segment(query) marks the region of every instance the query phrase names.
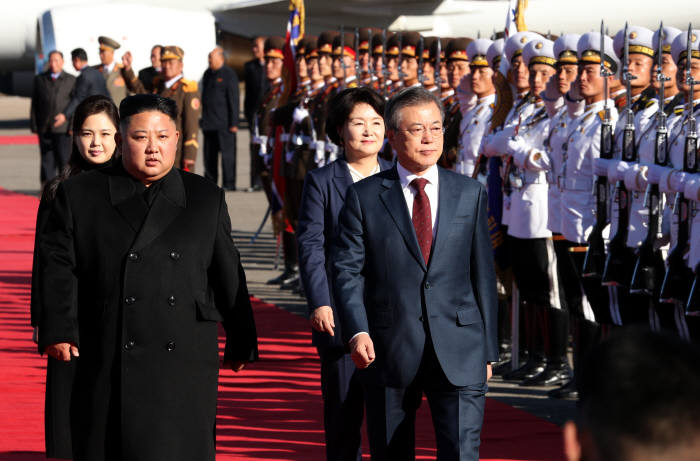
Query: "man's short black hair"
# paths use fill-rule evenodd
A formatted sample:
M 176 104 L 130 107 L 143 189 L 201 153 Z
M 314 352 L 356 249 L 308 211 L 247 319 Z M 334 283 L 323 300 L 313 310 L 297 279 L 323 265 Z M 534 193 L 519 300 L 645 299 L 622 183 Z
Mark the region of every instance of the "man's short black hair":
M 434 103 L 440 112 L 442 121 L 444 121 L 444 107 L 436 95 L 422 87 L 410 87 L 402 90 L 396 95 L 391 98 L 387 104 L 384 117 L 387 130 L 397 130 L 400 122 L 399 117 L 401 109 L 411 106 L 416 106 Z
M 326 131 L 331 141 L 337 145 L 341 145 L 342 141 L 338 132 L 348 119 L 349 115 L 357 104 L 364 103 L 372 107 L 377 113 L 379 117 L 383 117 L 385 106 L 385 102 L 383 98 L 372 89 L 365 87 L 358 87 L 356 88 L 349 88 L 338 93 L 330 100 L 329 105 L 330 110 L 327 119 L 327 123 Z
M 126 127 L 130 121 L 130 117 L 140 113 L 152 111 L 160 112 L 168 116 L 175 123 L 177 119 L 177 105 L 174 100 L 153 94 L 139 94 L 125 97 L 120 104 L 119 111 L 122 127 Z
M 697 441 L 700 435 L 700 353 L 697 347 L 669 334 L 656 333 L 647 329 L 625 328 L 594 348 L 584 365 L 578 381 L 580 393 L 578 427 L 592 435 L 600 459 L 628 461 L 624 455 L 626 448 L 631 447 L 660 451 Z
M 81 61 L 86 61 L 88 60 L 86 51 L 82 48 L 76 48 L 71 51 L 71 58 L 74 59 L 78 59 Z

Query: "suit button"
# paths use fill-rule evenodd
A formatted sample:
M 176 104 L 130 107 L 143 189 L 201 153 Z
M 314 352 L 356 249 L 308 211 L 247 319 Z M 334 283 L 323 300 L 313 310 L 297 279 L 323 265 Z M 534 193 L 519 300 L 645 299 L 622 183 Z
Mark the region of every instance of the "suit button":
M 130 340 L 124 345 L 124 349 L 128 351 L 132 350 L 135 345 L 135 342 L 132 340 Z
M 431 286 L 430 282 L 425 282 L 424 286 L 426 290 L 427 289 L 431 289 L 432 285 Z
M 125 304 L 130 305 L 134 304 L 136 302 L 136 298 L 132 296 L 130 296 L 125 298 Z
M 170 258 L 176 261 L 180 259 L 181 256 L 180 253 L 179 253 L 175 251 L 171 251 L 169 257 L 170 255 Z
M 166 349 L 167 351 L 171 351 L 174 350 L 175 346 L 175 343 L 172 341 L 171 341 L 166 344 Z
M 167 300 L 168 305 L 172 307 L 175 306 L 176 300 L 177 299 L 173 296 L 170 296 Z
M 140 256 L 137 252 L 133 251 L 130 251 L 128 254 L 128 259 L 133 262 L 135 262 L 139 260 Z

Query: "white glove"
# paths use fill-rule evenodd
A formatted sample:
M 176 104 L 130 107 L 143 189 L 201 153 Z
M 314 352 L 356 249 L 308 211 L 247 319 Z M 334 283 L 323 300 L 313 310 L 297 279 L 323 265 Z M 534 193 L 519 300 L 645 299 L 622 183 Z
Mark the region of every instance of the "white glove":
M 547 83 L 544 91 L 540 92 L 540 97 L 545 101 L 556 101 L 562 96 L 559 92 L 558 83 L 555 78 L 550 78 Z
M 633 164 L 635 165 L 625 173 L 624 179 L 624 183 L 628 190 L 641 191 L 645 191 L 648 185 L 647 174 L 648 169 L 648 165 Z
M 593 174 L 597 176 L 607 176 L 608 167 L 611 162 L 611 159 L 595 158 L 593 165 Z
M 485 155 L 488 157 L 495 157 L 500 156 L 506 153 L 508 141 L 510 137 L 508 133 L 504 130 L 494 134 L 488 140 L 488 147 L 485 151 Z
M 570 86 L 570 88 L 568 94 L 568 98 L 569 100 L 578 102 L 584 99 L 583 95 L 581 93 L 580 81 L 577 78 Z
M 512 156 L 515 163 L 517 167 L 523 168 L 525 160 L 530 150 L 529 146 L 522 137 L 519 136 L 514 138 L 508 138 L 505 150 L 507 154 Z
M 611 182 L 615 182 L 619 181 L 623 179 L 625 174 L 632 166 L 627 162 L 623 161 L 612 160 L 608 167 L 608 180 Z
M 456 94 L 459 104 L 460 112 L 464 116 L 476 106 L 478 100 L 477 96 L 473 93 L 471 85 L 471 74 L 466 74 L 461 80 L 456 90 Z
M 669 172 L 670 168 L 664 166 L 653 164 L 648 167 L 647 179 L 650 184 L 659 184 L 661 177 L 664 172 Z
M 673 192 L 682 192 L 684 189 L 686 183 L 686 179 L 690 176 L 686 173 L 681 171 L 675 171 L 670 174 L 668 178 L 668 182 L 669 190 Z
M 695 175 L 688 177 L 683 190 L 684 194 L 687 199 L 696 201 L 700 202 L 700 176 Z
M 303 120 L 309 116 L 309 111 L 305 108 L 300 107 L 296 107 L 293 113 L 293 122 L 296 124 L 300 124 Z

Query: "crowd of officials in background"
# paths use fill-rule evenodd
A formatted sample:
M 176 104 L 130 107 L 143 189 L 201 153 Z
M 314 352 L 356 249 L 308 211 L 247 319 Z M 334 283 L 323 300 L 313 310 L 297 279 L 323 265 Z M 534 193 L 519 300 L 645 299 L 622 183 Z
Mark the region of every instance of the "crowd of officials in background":
M 199 144 L 199 130 L 202 130 L 205 176 L 214 182 L 218 181 L 219 152 L 221 156 L 222 185 L 225 190 L 236 190 L 236 136 L 239 124 L 239 83 L 237 73 L 225 64 L 225 54 L 223 48 L 217 47 L 209 53 L 209 67 L 198 82 L 185 78 L 183 71 L 184 50 L 176 46 L 153 45 L 150 57 L 151 65 L 135 73 L 131 66 L 133 58 L 128 50 L 117 62 L 114 51 L 120 48 L 118 41 L 102 36 L 98 38 L 100 64 L 95 66 L 88 65 L 87 52 L 80 47 L 72 51 L 71 58 L 77 77 L 64 71 L 64 55 L 56 50 L 49 52 L 47 69 L 35 77 L 31 106 L 31 130 L 38 135 L 41 155 L 40 177 L 42 185 L 61 172 L 68 161 L 71 149 L 70 122 L 79 103 L 91 95 L 106 95 L 118 106 L 126 95 L 142 93 L 153 93 L 176 100 L 178 110 L 177 126 L 181 134 L 178 149 L 177 167 L 192 171 Z M 263 70 L 262 48 L 264 39 L 254 39 L 253 44 L 254 59 L 245 64 L 245 115 L 250 121 L 268 87 Z M 260 189 L 259 181 L 251 175 L 251 189 Z

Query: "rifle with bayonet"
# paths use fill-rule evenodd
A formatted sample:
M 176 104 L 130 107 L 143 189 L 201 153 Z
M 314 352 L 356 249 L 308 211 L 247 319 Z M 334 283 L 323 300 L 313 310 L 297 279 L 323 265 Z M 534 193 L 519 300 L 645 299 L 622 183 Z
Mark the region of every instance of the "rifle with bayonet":
M 606 176 L 602 175 L 596 178 L 594 188 L 596 199 L 596 221 L 588 238 L 588 247 L 585 257 L 582 272 L 583 277 L 602 277 L 605 265 L 605 241 L 603 233 L 608 221 L 608 197 L 609 185 Z M 601 20 L 600 41 L 600 75 L 603 79 L 604 91 L 604 116 L 601 124 L 600 141 L 600 159 L 613 159 L 613 128 L 610 109 L 608 79 L 613 74 L 605 65 L 604 24 Z
M 683 192 L 678 192 L 675 197 L 674 204 L 674 213 L 678 215 L 678 226 L 676 243 L 669 253 L 667 261 L 667 269 L 660 292 L 660 302 L 681 302 L 685 305 L 688 299 L 694 272 L 685 264 L 684 255 L 689 244 L 690 226 L 690 214 L 691 201 L 686 199 Z M 692 52 L 692 28 L 689 24 L 687 40 L 686 69 L 686 83 L 690 89 L 686 103 L 686 110 L 685 121 L 687 125 L 687 129 L 684 148 L 683 171 L 687 173 L 693 173 L 697 171 L 698 165 L 697 151 L 698 147 L 698 142 L 693 102 L 694 98 L 694 86 L 700 82 L 694 80 L 691 70 Z
M 663 274 L 665 269 L 663 256 L 657 242 L 659 235 L 660 202 L 661 196 L 658 184 L 649 184 L 645 193 L 645 205 L 648 210 L 648 227 L 646 237 L 639 249 L 638 256 L 632 277 L 630 288 L 631 293 L 640 293 L 650 296 L 657 295 L 663 279 Z M 664 106 L 664 84 L 672 79 L 663 74 L 662 63 L 664 33 L 662 21 L 658 30 L 657 61 L 656 79 L 659 84 L 658 98 L 659 106 L 656 116 L 656 130 L 654 164 L 662 166 L 666 166 L 668 158 L 668 141 L 667 118 Z
M 618 180 L 615 189 L 615 200 L 618 205 L 617 231 L 610 241 L 602 280 L 602 284 L 606 286 L 618 286 L 629 287 L 633 269 L 630 264 L 634 256 L 632 249 L 627 246 L 627 242 L 629 227 L 630 199 L 629 192 L 626 187 L 623 180 Z M 632 106 L 631 81 L 637 78 L 629 70 L 629 44 L 628 27 L 626 23 L 624 31 L 623 69 L 622 76 L 625 82 L 627 95 L 625 113 L 625 123 L 622 134 L 621 157 L 624 162 L 637 162 L 637 148 L 635 138 L 634 114 Z
M 372 45 L 373 43 L 373 31 L 371 27 L 368 30 L 368 64 L 369 82 L 370 80 L 369 86 L 373 88 L 375 79 L 375 69 L 372 61 L 373 51 Z
M 357 83 L 360 84 L 362 75 L 360 63 L 359 42 L 360 41 L 359 32 L 359 28 L 355 27 L 354 32 L 354 47 L 353 47 L 355 55 L 355 78 L 357 79 Z
M 418 61 L 417 76 L 418 81 L 422 87 L 424 84 L 424 75 L 423 68 L 424 60 L 423 56 L 424 42 L 424 37 L 421 35 L 419 39 L 419 44 L 417 52 L 418 53 L 417 57 Z
M 339 58 L 343 73 L 343 81 L 340 86 L 341 89 L 344 89 L 347 83 L 347 71 L 345 63 L 345 40 L 344 26 L 340 25 L 340 54 Z
M 398 33 L 398 45 L 399 53 L 397 57 L 397 66 L 398 82 L 402 82 L 406 75 L 403 71 L 402 60 L 402 56 L 403 40 L 402 33 Z
M 383 95 L 384 99 L 388 99 L 388 84 L 389 80 L 388 77 L 389 75 L 386 58 L 386 54 L 387 38 L 386 29 L 382 29 L 382 50 L 381 54 L 382 62 L 382 77 Z
M 441 39 L 439 36 L 436 41 L 435 67 L 434 73 L 435 73 L 434 79 L 437 90 L 438 98 L 441 93 L 441 56 L 442 52 Z

